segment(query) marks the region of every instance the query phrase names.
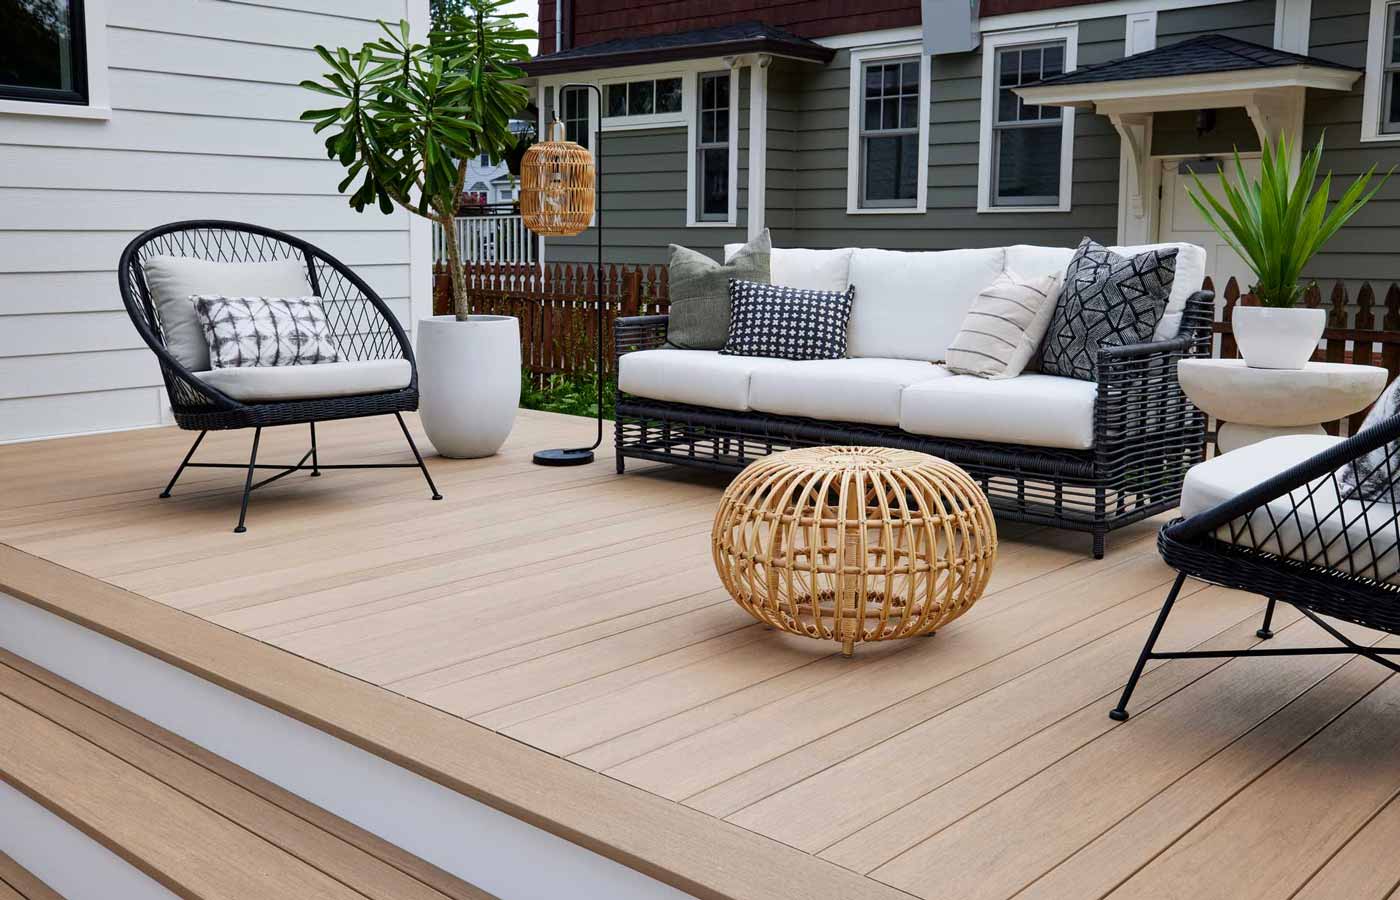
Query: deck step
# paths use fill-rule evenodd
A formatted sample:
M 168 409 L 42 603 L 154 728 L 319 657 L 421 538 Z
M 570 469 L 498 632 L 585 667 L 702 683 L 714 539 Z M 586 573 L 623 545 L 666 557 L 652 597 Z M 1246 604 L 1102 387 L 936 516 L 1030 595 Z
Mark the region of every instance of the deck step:
M 60 895 L 6 854 L 0 851 L 0 900 L 65 900 Z
M 239 900 L 252 897 L 306 900 L 488 900 L 491 895 L 158 726 L 12 654 L 0 650 L 0 654 L 0 777 L 181 897 Z M 53 900 L 32 877 L 23 889 L 12 882 L 0 861 L 0 900 L 11 900 L 13 892 L 28 900 Z

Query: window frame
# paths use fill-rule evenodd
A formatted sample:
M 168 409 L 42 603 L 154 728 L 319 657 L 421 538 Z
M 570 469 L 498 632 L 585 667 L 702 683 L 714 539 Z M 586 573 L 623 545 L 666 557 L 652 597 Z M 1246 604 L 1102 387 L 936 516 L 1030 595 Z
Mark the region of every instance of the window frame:
M 693 154 L 692 175 L 695 182 L 696 202 L 695 214 L 697 223 L 728 223 L 730 201 L 734 196 L 736 187 L 731 177 L 729 161 L 738 150 L 730 140 L 730 129 L 727 124 L 737 115 L 730 71 L 703 71 L 696 74 L 697 89 L 693 115 L 696 121 L 697 132 Z M 703 208 L 704 193 L 702 187 L 706 171 L 703 160 L 706 151 L 721 149 L 726 151 L 726 171 L 727 185 L 726 208 L 723 213 L 707 213 Z M 707 108 L 704 102 L 704 88 L 707 79 L 731 82 L 727 87 L 731 89 L 724 107 L 726 118 L 723 140 L 704 141 L 703 117 L 707 113 L 718 112 L 719 105 Z
M 914 136 L 917 143 L 919 133 L 917 114 L 917 106 L 921 98 L 917 89 L 914 96 L 916 104 L 916 119 L 914 124 L 909 126 L 899 125 L 893 128 L 869 129 L 863 110 L 868 99 L 865 95 L 866 74 L 870 67 L 904 66 L 909 63 L 918 64 L 918 58 L 912 56 L 883 59 L 873 59 L 862 61 L 860 70 L 861 95 L 853 101 L 861 106 L 859 139 L 860 143 L 858 180 L 860 208 L 865 210 L 911 208 L 917 205 L 917 178 L 914 196 L 905 200 L 901 198 L 885 200 L 873 200 L 868 197 L 868 146 L 871 138 L 881 138 Z M 893 95 L 898 100 L 905 99 L 902 91 Z M 879 101 L 884 102 L 886 95 L 882 94 Z
M 931 57 L 923 51 L 921 41 L 882 46 L 854 48 L 850 51 L 848 104 L 849 108 L 847 147 L 847 215 L 884 215 L 921 214 L 926 213 L 929 157 L 929 128 L 931 109 Z M 907 205 L 899 201 L 875 201 L 874 205 L 865 201 L 865 161 L 866 135 L 863 113 L 864 74 L 867 64 L 917 60 L 919 68 L 916 135 L 917 161 L 916 189 L 913 202 Z M 910 133 L 902 128 L 898 132 L 904 134 Z
M 664 127 L 684 124 L 688 114 L 686 73 L 679 70 L 667 70 L 654 73 L 609 76 L 596 80 L 603 94 L 604 108 L 599 111 L 602 116 L 602 125 L 609 130 L 622 130 Z M 605 115 L 610 87 L 643 82 L 653 82 L 653 109 L 656 95 L 655 83 L 673 79 L 681 80 L 681 109 L 673 112 L 615 116 Z
M 686 228 L 730 228 L 738 226 L 738 182 L 740 97 L 739 67 L 716 68 L 712 61 L 708 66 L 685 73 L 683 77 L 683 106 L 687 136 L 687 149 Z M 699 124 L 700 94 L 703 75 L 720 75 L 727 71 L 729 77 L 728 156 L 728 173 L 729 193 L 727 214 L 723 219 L 715 218 L 707 219 L 700 216 L 699 167 L 700 132 Z
M 107 119 L 111 117 L 106 44 L 106 0 L 69 0 L 73 3 L 75 24 L 73 40 L 76 82 L 82 85 L 81 89 L 69 92 L 50 89 L 9 86 L 0 87 L 0 114 L 34 115 L 66 118 Z
M 998 108 L 999 62 L 1001 51 L 1064 42 L 1064 72 L 1072 72 L 1077 66 L 1078 24 L 1069 24 L 1044 28 L 984 34 L 982 48 L 982 79 L 978 178 L 978 213 L 995 213 L 1067 212 L 1072 209 L 1073 164 L 1075 108 L 1062 107 L 1059 194 L 1056 203 L 998 204 L 994 195 L 997 136 L 996 117 Z
M 1400 14 L 1400 0 L 1372 0 L 1370 13 L 1363 94 L 1363 107 L 1360 140 L 1364 142 L 1400 142 L 1400 121 L 1386 122 L 1386 112 L 1391 91 L 1389 74 L 1400 69 L 1400 63 L 1391 62 L 1391 35 L 1396 16 Z
M 571 140 L 592 151 L 596 145 L 596 130 L 594 126 L 593 106 L 596 102 L 596 97 L 591 89 L 582 86 L 570 87 L 561 87 L 556 91 L 558 98 L 556 113 L 564 127 L 566 140 Z M 582 115 L 569 115 L 567 97 L 582 97 Z M 569 125 L 581 123 L 584 140 L 579 142 L 569 136 Z

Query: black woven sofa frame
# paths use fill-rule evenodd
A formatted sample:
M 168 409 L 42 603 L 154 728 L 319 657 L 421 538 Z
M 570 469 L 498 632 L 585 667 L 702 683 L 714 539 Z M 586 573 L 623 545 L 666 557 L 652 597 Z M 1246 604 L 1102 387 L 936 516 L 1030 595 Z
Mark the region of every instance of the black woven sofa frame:
M 200 432 L 160 496 L 167 499 L 186 468 L 226 468 L 246 471 L 236 534 L 244 532 L 251 492 L 300 470 L 319 477 L 322 470 L 399 468 L 419 468 L 435 500 L 442 499 L 401 415 L 418 407 L 417 372 L 410 341 L 382 299 L 355 273 L 324 251 L 291 235 L 255 225 L 222 220 L 194 220 L 168 224 L 147 231 L 133 239 L 121 254 L 118 270 L 119 287 L 126 310 L 141 337 L 157 357 L 175 421 L 180 428 Z M 311 293 L 321 297 L 332 334 L 346 361 L 406 359 L 413 368 L 410 383 L 402 390 L 287 402 L 243 403 L 198 379 L 166 349 L 157 312 L 144 277 L 143 261 L 159 254 L 224 262 L 256 262 L 289 259 L 304 260 Z M 412 463 L 320 464 L 316 437 L 316 422 L 393 414 L 417 462 Z M 310 447 L 295 464 L 259 464 L 258 449 L 263 427 L 309 424 Z M 193 462 L 194 455 L 208 431 L 254 428 L 251 453 L 246 463 Z M 269 470 L 276 473 L 255 481 L 258 472 Z
M 1093 555 L 1102 559 L 1107 533 L 1177 506 L 1185 471 L 1205 457 L 1205 416 L 1181 393 L 1176 372 L 1179 359 L 1210 354 L 1214 294 L 1200 291 L 1189 299 L 1177 338 L 1102 350 L 1098 357 L 1099 385 L 1094 417 L 1095 439 L 1091 450 L 1072 450 L 926 437 L 895 428 L 715 409 L 616 394 L 615 438 L 617 472 L 624 472 L 626 457 L 736 472 L 761 456 L 791 448 L 820 445 L 868 445 L 898 447 L 931 453 L 963 466 L 979 482 L 999 517 L 1091 533 Z M 619 317 L 615 329 L 616 355 L 665 345 L 668 316 Z
M 1393 634 L 1400 634 L 1400 574 L 1400 507 L 1383 500 L 1337 500 L 1343 495 L 1341 472 L 1372 451 L 1388 447 L 1373 477 L 1393 484 L 1400 476 L 1400 457 L 1390 445 L 1400 437 L 1400 415 L 1363 431 L 1216 506 L 1163 526 L 1158 535 L 1159 552 L 1178 574 L 1111 717 L 1119 722 L 1128 718 L 1128 703 L 1149 660 L 1349 654 L 1365 657 L 1397 672 L 1400 668 L 1392 658 L 1400 649 L 1357 644 L 1321 616 Z M 1236 650 L 1200 651 L 1159 651 L 1155 647 L 1187 577 L 1267 597 L 1262 625 L 1256 633 L 1262 641 L 1271 638 L 1276 604 L 1288 603 L 1338 641 L 1327 647 L 1272 648 L 1264 646 Z

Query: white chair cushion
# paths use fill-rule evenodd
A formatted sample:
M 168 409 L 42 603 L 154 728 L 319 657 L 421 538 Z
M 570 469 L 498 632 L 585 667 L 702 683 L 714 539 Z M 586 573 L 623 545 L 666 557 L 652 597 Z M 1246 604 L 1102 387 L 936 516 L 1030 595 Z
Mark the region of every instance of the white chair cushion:
M 857 248 L 851 258 L 851 284 L 856 287 L 848 338 L 848 356 L 942 361 L 976 297 L 1006 270 L 1006 248 L 908 252 Z
M 166 347 L 176 360 L 194 373 L 211 367 L 208 342 L 191 300 L 194 295 L 212 295 L 283 298 L 302 297 L 311 294 L 305 261 L 289 259 L 260 262 L 218 262 L 189 257 L 155 256 L 143 261 L 143 272 L 156 309 Z
M 1094 406 L 1098 388 L 1094 382 L 1039 374 L 1025 374 L 1011 379 L 991 380 L 963 374 L 916 384 L 904 390 L 901 405 L 900 427 L 907 432 L 928 436 L 1073 449 L 1088 449 L 1094 445 Z
M 920 361 L 897 359 L 862 358 L 793 362 L 788 365 L 758 369 L 751 375 L 748 402 L 751 409 L 779 415 L 799 416 L 822 420 L 893 426 L 899 425 L 901 396 L 907 386 L 929 380 L 950 377 L 943 367 Z
M 770 283 L 805 290 L 832 291 L 844 292 L 849 285 L 852 248 L 821 250 L 794 248 L 772 248 L 770 256 Z M 743 244 L 734 243 L 724 245 L 725 263 L 729 263 Z
M 619 368 L 619 388 L 622 392 L 644 398 L 737 411 L 747 411 L 750 376 L 756 369 L 791 364 L 783 360 L 752 357 L 722 355 L 715 351 L 685 350 L 666 348 L 629 353 L 621 356 Z
M 308 365 L 266 366 L 225 368 L 193 373 L 196 377 L 234 399 L 249 403 L 260 403 L 318 399 L 378 393 L 399 390 L 408 386 L 412 378 L 412 365 L 403 359 L 340 362 Z
M 1336 481 L 1329 475 L 1257 509 L 1250 517 L 1250 528 L 1240 528 L 1234 542 L 1282 557 L 1323 564 L 1340 571 L 1400 584 L 1400 551 L 1396 550 L 1397 534 L 1391 521 L 1395 509 L 1388 504 L 1349 500 L 1337 504 Z M 1188 517 L 1213 507 L 1331 447 L 1344 439 L 1325 435 L 1285 435 L 1245 446 L 1198 464 L 1189 471 L 1182 487 L 1181 514 Z M 1217 538 L 1230 542 L 1232 529 L 1227 526 L 1216 531 Z

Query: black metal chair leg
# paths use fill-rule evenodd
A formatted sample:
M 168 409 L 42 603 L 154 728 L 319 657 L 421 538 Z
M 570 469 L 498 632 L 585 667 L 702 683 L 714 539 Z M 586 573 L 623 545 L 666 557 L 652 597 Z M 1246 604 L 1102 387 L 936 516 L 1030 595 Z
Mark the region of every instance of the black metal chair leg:
M 253 484 L 258 448 L 260 440 L 261 427 L 257 427 L 255 431 L 246 478 L 238 524 L 234 529 L 234 533 L 246 533 L 245 521 L 251 493 L 253 489 Z
M 160 493 L 159 497 L 163 499 L 170 497 L 173 488 L 185 469 L 189 464 L 194 454 L 208 432 L 202 430 L 196 438 L 164 490 Z
M 318 477 L 322 474 L 319 470 L 319 463 L 317 447 L 316 432 L 315 421 L 309 423 L 310 428 L 312 471 L 309 477 Z
M 1273 637 L 1274 633 L 1271 629 L 1271 624 L 1275 609 L 1276 599 L 1271 596 L 1268 600 L 1262 627 L 1256 631 L 1256 635 L 1262 639 L 1268 639 Z
M 1127 705 L 1144 670 L 1163 628 L 1164 624 L 1172 609 L 1186 578 L 1185 573 L 1179 573 L 1153 627 L 1117 705 L 1109 714 L 1110 718 L 1116 721 L 1126 721 L 1129 717 Z
M 442 500 L 442 496 L 438 491 L 419 451 L 400 413 L 395 411 L 396 418 L 422 472 L 432 493 L 432 500 Z

